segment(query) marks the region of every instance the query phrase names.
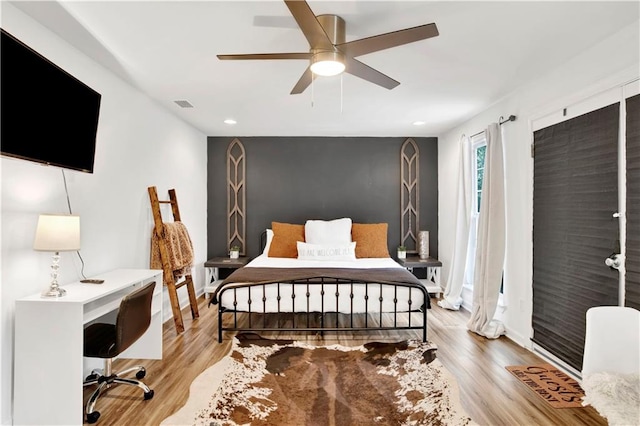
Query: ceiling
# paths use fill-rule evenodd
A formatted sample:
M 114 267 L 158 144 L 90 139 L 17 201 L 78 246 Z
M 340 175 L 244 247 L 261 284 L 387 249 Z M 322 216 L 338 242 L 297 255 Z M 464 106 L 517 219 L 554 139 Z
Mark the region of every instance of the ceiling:
M 249 53 L 308 52 L 308 44 L 285 4 L 281 0 L 237 1 L 127 1 L 13 2 L 14 5 L 185 120 L 209 136 L 436 136 L 459 125 L 516 89 L 558 66 L 593 45 L 639 19 L 639 2 L 572 2 L 350 1 L 308 0 L 314 14 L 336 14 L 346 20 L 347 41 L 434 22 L 441 34 L 437 37 L 358 57 L 361 61 L 402 83 L 391 91 L 350 75 L 318 78 L 302 95 L 288 94 L 309 64 L 303 60 L 259 61 L 219 61 L 216 54 Z M 174 100 L 188 100 L 194 107 L 181 109 Z M 222 122 L 231 117 L 238 123 L 231 126 Z M 423 120 L 422 127 L 411 124 Z

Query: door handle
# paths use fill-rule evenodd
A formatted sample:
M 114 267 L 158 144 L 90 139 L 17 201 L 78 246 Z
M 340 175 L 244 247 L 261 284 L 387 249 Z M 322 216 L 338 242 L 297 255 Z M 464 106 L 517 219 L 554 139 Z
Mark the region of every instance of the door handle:
M 609 266 L 612 269 L 620 270 L 618 269 L 620 268 L 622 263 L 622 259 L 621 255 L 617 253 L 614 253 L 605 259 L 605 265 Z

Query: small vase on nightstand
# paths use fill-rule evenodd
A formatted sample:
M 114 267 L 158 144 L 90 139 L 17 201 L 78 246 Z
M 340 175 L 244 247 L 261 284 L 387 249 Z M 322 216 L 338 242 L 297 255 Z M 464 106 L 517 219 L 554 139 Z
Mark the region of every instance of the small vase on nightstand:
M 418 250 L 420 259 L 427 259 L 429 256 L 429 231 L 419 231 L 418 236 Z
M 406 259 L 406 247 L 403 246 L 399 246 L 397 250 L 397 258 L 400 259 Z
M 232 246 L 229 253 L 231 259 L 238 259 L 239 257 L 239 250 L 240 250 L 238 246 Z

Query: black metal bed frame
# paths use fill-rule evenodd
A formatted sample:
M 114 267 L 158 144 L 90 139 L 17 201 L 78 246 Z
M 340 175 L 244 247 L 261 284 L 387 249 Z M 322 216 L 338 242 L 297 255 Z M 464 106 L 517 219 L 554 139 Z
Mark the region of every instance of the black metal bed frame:
M 426 342 L 427 332 L 427 310 L 429 306 L 429 294 L 424 286 L 412 284 L 394 284 L 356 281 L 333 278 L 316 278 L 310 279 L 284 281 L 276 283 L 254 283 L 226 284 L 217 290 L 211 302 L 218 303 L 218 341 L 222 342 L 223 331 L 258 331 L 326 332 L 345 331 L 396 330 L 422 330 L 422 341 Z M 265 313 L 267 304 L 266 286 L 277 286 L 277 312 Z M 364 312 L 354 312 L 354 285 L 364 285 Z M 280 316 L 277 321 L 277 327 L 266 327 L 267 315 L 280 315 L 291 314 L 291 327 L 280 326 Z M 310 311 L 311 286 L 320 286 L 321 306 L 320 311 Z M 408 288 L 407 310 L 398 311 L 398 288 Z M 237 310 L 238 300 L 238 289 L 247 289 L 247 300 L 248 310 Z M 350 307 L 349 312 L 339 311 L 341 292 L 347 287 Z M 383 304 L 385 302 L 383 288 L 393 290 L 393 309 L 384 311 Z M 222 295 L 228 291 L 233 291 L 233 309 L 221 306 Z M 325 293 L 335 290 L 335 310 L 325 305 Z M 423 296 L 423 304 L 413 309 L 412 290 L 420 292 Z M 306 297 L 306 310 L 296 311 L 295 297 Z M 284 297 L 292 299 L 291 305 L 293 310 L 281 311 L 281 302 Z M 239 327 L 238 321 L 238 314 L 248 314 L 248 327 Z M 364 327 L 354 327 L 354 315 L 364 315 Z M 370 300 L 370 286 L 378 286 L 379 296 L 377 300 Z M 383 314 L 393 314 L 393 325 L 383 326 Z M 422 313 L 422 321 L 413 325 L 411 317 L 415 313 Z M 232 326 L 223 326 L 223 315 L 233 317 Z M 255 325 L 251 315 L 262 315 L 262 325 Z M 348 325 L 339 325 L 340 314 L 348 316 Z M 284 290 L 281 284 L 290 284 L 291 294 L 281 294 Z M 262 311 L 252 311 L 253 303 L 262 303 Z M 378 315 L 376 323 L 371 325 L 369 313 Z M 312 315 L 320 318 L 319 325 L 313 324 L 311 320 Z M 326 317 L 329 314 L 335 314 L 335 323 L 331 323 Z M 406 326 L 398 323 L 399 315 L 406 319 Z M 302 323 L 296 324 L 296 314 L 303 316 Z M 252 299 L 252 291 L 256 289 L 256 301 Z

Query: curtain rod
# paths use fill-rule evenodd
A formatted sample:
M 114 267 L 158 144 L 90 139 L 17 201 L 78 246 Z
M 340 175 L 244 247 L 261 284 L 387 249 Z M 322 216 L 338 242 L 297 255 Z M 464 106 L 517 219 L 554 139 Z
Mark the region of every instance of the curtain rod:
M 514 115 L 510 115 L 508 118 L 503 120 L 503 116 L 500 116 L 499 121 L 499 125 L 502 125 L 506 123 L 511 121 L 515 121 L 517 117 Z M 472 138 L 481 134 L 485 132 L 485 130 L 478 132 L 470 136 L 470 138 Z
M 511 121 L 515 121 L 517 117 L 514 115 L 510 115 L 507 119 L 503 120 L 503 116 L 500 116 L 499 121 L 499 125 L 502 125 L 506 123 Z

